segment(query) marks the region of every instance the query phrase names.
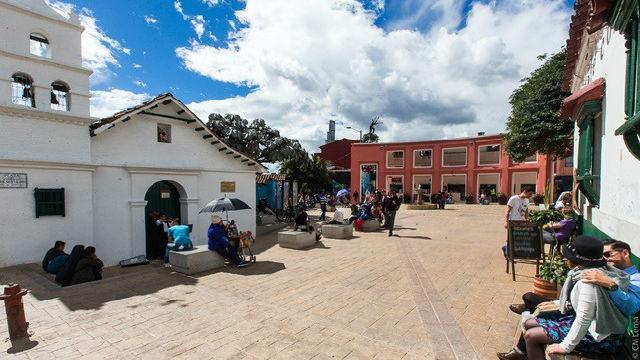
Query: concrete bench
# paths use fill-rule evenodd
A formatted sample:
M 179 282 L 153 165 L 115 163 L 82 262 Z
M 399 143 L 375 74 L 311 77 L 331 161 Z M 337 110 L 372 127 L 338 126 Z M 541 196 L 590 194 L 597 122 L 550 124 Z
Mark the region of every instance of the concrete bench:
M 257 221 L 257 225 L 263 225 L 274 224 L 276 221 L 276 216 L 269 214 L 265 214 L 263 213 L 256 217 Z
M 362 232 L 374 232 L 380 230 L 381 226 L 380 222 L 376 219 L 369 219 L 365 221 L 364 222 L 362 226 Z
M 353 225 L 349 224 L 344 225 L 336 224 L 323 224 L 321 228 L 323 237 L 327 238 L 342 239 L 348 239 L 353 237 Z
M 206 245 L 199 246 L 195 246 L 192 250 L 184 251 L 169 251 L 169 262 L 172 269 L 178 272 L 190 275 L 197 273 L 211 270 L 225 266 L 223 257 L 216 252 L 210 251 Z
M 282 231 L 278 233 L 278 240 L 279 246 L 285 248 L 298 249 L 302 249 L 314 246 L 316 242 L 316 234 L 315 230 L 310 233 L 303 231 Z

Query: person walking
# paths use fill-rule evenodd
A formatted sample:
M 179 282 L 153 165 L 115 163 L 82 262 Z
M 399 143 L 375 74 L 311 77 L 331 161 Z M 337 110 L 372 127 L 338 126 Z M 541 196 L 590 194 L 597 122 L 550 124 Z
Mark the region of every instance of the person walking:
M 385 224 L 389 232 L 388 236 L 392 236 L 395 222 L 396 213 L 399 207 L 399 203 L 397 195 L 395 190 L 391 190 L 389 195 L 384 198 L 383 203 L 383 209 L 385 213 Z
M 319 218 L 320 221 L 324 221 L 326 220 L 327 204 L 327 196 L 325 195 L 321 195 L 319 199 L 321 211 L 321 214 Z

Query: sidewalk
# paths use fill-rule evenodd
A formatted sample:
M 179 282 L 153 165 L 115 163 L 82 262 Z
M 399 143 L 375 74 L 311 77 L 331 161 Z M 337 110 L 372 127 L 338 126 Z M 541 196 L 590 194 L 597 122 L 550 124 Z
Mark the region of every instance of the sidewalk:
M 262 249 L 255 264 L 243 269 L 227 268 L 194 276 L 180 275 L 158 266 L 141 266 L 131 272 L 103 281 L 60 289 L 26 266 L 0 269 L 0 284 L 16 281 L 32 291 L 25 299 L 25 309 L 36 347 L 16 354 L 6 354 L 12 345 L 8 340 L 5 313 L 0 310 L 0 357 L 38 359 L 63 358 L 122 359 L 326 359 L 331 358 L 360 359 L 494 359 L 496 352 L 512 347 L 518 318 L 506 307 L 531 287 L 531 279 L 520 275 L 515 283 L 504 271 L 505 263 L 499 251 L 505 237 L 501 222 L 502 208 L 497 206 L 460 206 L 443 211 L 403 211 L 398 214 L 396 236 L 389 238 L 386 233 L 356 233 L 353 240 L 325 239 L 316 247 L 303 252 L 277 247 L 275 231 L 257 238 L 257 243 Z M 519 265 L 516 273 L 531 276 L 535 270 L 533 266 Z

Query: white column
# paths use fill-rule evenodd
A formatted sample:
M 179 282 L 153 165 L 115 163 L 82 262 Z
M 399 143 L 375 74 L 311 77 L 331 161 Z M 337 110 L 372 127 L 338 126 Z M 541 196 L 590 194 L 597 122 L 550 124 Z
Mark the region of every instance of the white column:
M 146 228 L 145 219 L 146 221 L 145 206 L 147 205 L 147 201 L 143 200 L 134 200 L 129 202 L 131 210 L 131 256 L 146 255 Z
M 200 233 L 198 217 L 198 212 L 200 209 L 200 198 L 179 198 L 180 205 L 181 219 L 182 224 L 193 224 L 192 234 L 191 238 L 194 245 L 202 245 Z

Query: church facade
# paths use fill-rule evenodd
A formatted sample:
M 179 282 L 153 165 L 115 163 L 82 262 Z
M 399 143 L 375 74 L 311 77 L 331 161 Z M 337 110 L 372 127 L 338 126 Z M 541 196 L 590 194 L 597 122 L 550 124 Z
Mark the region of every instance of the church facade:
M 223 196 L 239 198 L 255 209 L 255 174 L 266 170 L 261 164 L 232 148 L 216 137 L 195 114 L 171 94 L 165 94 L 101 120 L 89 117 L 89 77 L 92 71 L 82 67 L 81 42 L 83 28 L 76 17 L 65 18 L 54 11 L 42 0 L 0 0 L 0 34 L 0 60 L 0 193 L 0 202 L 3 207 L 0 217 L 0 267 L 39 261 L 56 240 L 66 241 L 68 246 L 79 244 L 96 246 L 98 254 L 108 266 L 123 259 L 149 253 L 146 227 L 150 211 L 163 212 L 193 226 L 192 238 L 195 244 L 205 244 L 209 216 L 198 212 L 207 202 Z M 230 214 L 243 230 L 255 231 L 255 210 L 245 210 Z

